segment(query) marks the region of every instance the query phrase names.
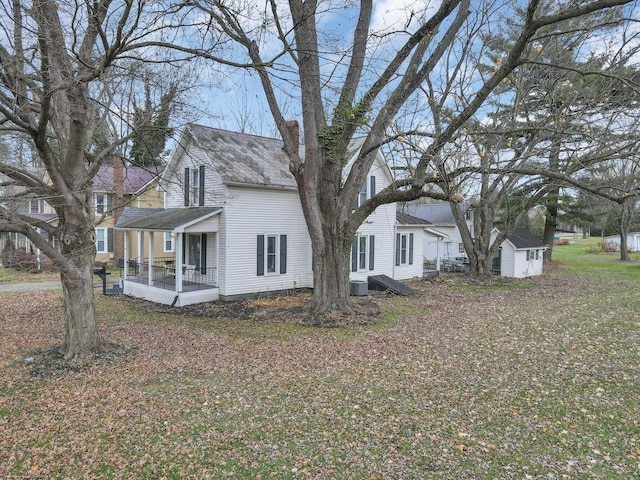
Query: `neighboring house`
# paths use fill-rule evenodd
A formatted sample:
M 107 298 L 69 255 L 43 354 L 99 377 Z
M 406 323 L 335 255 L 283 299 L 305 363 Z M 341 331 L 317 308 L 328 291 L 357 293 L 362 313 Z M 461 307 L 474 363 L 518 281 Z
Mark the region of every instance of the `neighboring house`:
M 133 167 L 125 166 L 120 156 L 115 156 L 112 165 L 101 165 L 93 181 L 93 205 L 95 209 L 96 233 L 96 262 L 122 264 L 124 257 L 124 241 L 122 232 L 115 232 L 113 228 L 124 207 L 129 205 L 137 207 L 162 207 L 164 194 L 156 188 L 158 179 L 164 167 Z M 2 188 L 0 195 L 0 201 L 13 211 L 53 223 L 57 222 L 57 215 L 46 199 L 17 195 L 25 188 L 10 185 Z M 39 251 L 33 248 L 28 238 L 21 234 L 0 231 L 0 250 L 10 238 L 12 247 L 34 252 L 39 258 Z M 37 175 L 45 181 L 47 180 L 46 169 L 29 169 L 30 173 Z M 158 240 L 158 254 L 165 252 L 166 244 Z M 173 249 L 168 253 L 173 256 Z
M 627 252 L 640 252 L 640 232 L 631 232 L 627 234 Z M 603 238 L 604 244 L 608 247 L 608 251 L 620 251 L 620 247 L 621 239 L 620 235 L 615 235 L 609 236 Z
M 4 184 L 0 189 L 0 204 L 10 212 L 24 215 L 47 222 L 54 221 L 56 217 L 55 213 L 50 205 L 43 199 L 26 193 L 26 188 L 21 186 L 12 185 L 9 178 L 0 174 L 0 185 Z M 2 231 L 0 234 L 0 251 L 4 249 L 6 244 L 9 242 L 13 248 L 35 253 L 39 263 L 40 259 L 40 252 L 34 247 L 29 239 L 24 235 L 19 233 Z M 48 178 L 46 169 L 33 167 L 25 169 L 28 173 L 46 182 Z
M 398 219 L 405 215 L 410 215 L 424 221 L 423 230 L 423 250 L 424 262 L 435 265 L 435 270 L 440 270 L 442 265 L 454 265 L 464 267 L 467 262 L 468 256 L 464 247 L 461 236 L 450 206 L 447 202 L 436 204 L 406 204 L 398 208 Z M 494 259 L 492 271 L 503 276 L 520 278 L 528 276 L 541 274 L 543 264 L 542 253 L 546 248 L 543 243 L 524 228 L 519 228 L 504 241 L 499 252 Z M 473 211 L 470 204 L 461 204 L 462 209 L 465 214 L 465 220 L 473 236 Z M 492 236 L 492 242 L 499 230 L 496 229 Z
M 96 230 L 96 262 L 111 263 L 122 266 L 124 262 L 124 238 L 122 232 L 114 231 L 114 226 L 125 207 L 130 206 L 141 208 L 162 207 L 163 203 L 163 193 L 156 188 L 163 167 L 139 167 L 125 166 L 122 157 L 115 155 L 112 165 L 101 165 L 93 181 L 93 202 L 95 210 Z M 158 241 L 156 254 L 163 254 L 162 242 Z
M 174 242 L 175 258 L 161 260 L 138 253 L 133 271 L 125 268 L 124 293 L 154 301 L 178 306 L 219 299 L 225 300 L 313 287 L 312 248 L 294 177 L 288 169 L 289 162 L 280 140 L 226 131 L 192 124 L 187 126 L 160 181 L 160 188 L 166 192 L 164 209 L 125 209 L 115 228 L 137 233 L 136 239 L 148 242 L 147 251 L 153 251 L 154 240 L 150 233 L 155 232 Z M 395 266 L 396 206 L 392 204 L 378 207 L 358 229 L 353 245 L 350 280 L 367 280 L 367 276 L 382 274 L 398 279 L 421 275 L 421 257 L 416 263 L 411 256 L 411 233 L 416 246 L 416 229 L 411 226 L 397 226 L 401 241 L 407 242 L 400 253 L 400 265 Z M 379 154 L 355 202 L 363 202 L 391 182 L 391 175 L 383 156 Z M 363 140 L 352 141 L 349 153 L 350 162 L 356 157 Z M 140 248 L 125 241 L 125 258 L 133 258 Z
M 449 203 L 423 204 L 411 204 L 404 204 L 398 208 L 399 212 L 416 217 L 429 223 L 424 229 L 423 254 L 424 260 L 439 265 L 444 260 L 465 260 L 467 256 L 459 229 L 457 225 Z M 473 237 L 473 211 L 470 204 L 461 204 L 468 227 Z
M 504 240 L 493 262 L 492 271 L 496 274 L 507 277 L 522 278 L 532 276 L 541 275 L 543 270 L 543 254 L 546 248 L 543 242 L 532 234 L 527 228 L 519 227 Z M 492 237 L 492 241 L 498 233 L 499 229 L 494 229 Z

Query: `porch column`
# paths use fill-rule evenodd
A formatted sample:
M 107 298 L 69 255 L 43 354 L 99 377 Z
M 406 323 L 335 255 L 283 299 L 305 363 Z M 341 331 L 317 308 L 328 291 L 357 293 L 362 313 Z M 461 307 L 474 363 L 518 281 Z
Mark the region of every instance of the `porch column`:
M 436 262 L 435 269 L 438 271 L 440 271 L 440 237 L 436 238 L 436 253 L 437 251 L 436 258 Z
M 153 285 L 154 265 L 153 266 L 154 260 L 154 239 L 155 237 L 154 232 L 149 232 L 148 237 L 148 260 L 149 264 L 148 273 L 148 284 L 149 286 Z
M 178 295 L 182 290 L 182 254 L 184 238 L 184 233 L 176 233 L 175 242 L 175 264 L 176 268 L 175 273 L 175 290 Z
M 39 273 L 41 270 L 41 251 L 36 245 L 36 268 Z M 41 234 L 42 233 L 40 228 L 37 228 L 36 230 L 38 234 Z
M 124 267 L 123 275 L 123 279 L 127 279 L 128 275 L 129 263 L 129 231 L 123 231 L 124 238 L 123 247 L 123 269 Z
M 138 258 L 137 262 L 138 266 L 138 271 L 137 273 L 140 277 L 144 272 L 144 231 L 140 230 L 136 233 L 138 233 Z

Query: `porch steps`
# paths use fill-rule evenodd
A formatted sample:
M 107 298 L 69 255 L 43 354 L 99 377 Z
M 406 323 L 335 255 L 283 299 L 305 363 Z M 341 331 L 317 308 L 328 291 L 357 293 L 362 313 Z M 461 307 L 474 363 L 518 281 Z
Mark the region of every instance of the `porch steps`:
M 368 276 L 368 289 L 375 290 L 384 291 L 404 296 L 416 294 L 416 291 L 394 279 L 385 275 Z

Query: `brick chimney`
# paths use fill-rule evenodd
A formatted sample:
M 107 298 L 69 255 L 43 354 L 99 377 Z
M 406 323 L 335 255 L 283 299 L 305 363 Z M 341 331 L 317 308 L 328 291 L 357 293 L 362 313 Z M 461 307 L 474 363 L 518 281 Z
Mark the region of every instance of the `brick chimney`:
M 297 120 L 291 120 L 285 122 L 285 126 L 289 132 L 292 138 L 294 145 L 294 150 L 296 154 L 299 152 L 300 136 L 299 128 L 299 124 Z
M 115 153 L 113 160 L 113 188 L 114 194 L 112 212 L 114 226 L 115 225 L 123 211 L 125 202 L 124 193 L 124 185 L 123 185 L 125 176 L 124 169 L 124 160 L 122 154 Z M 124 258 L 124 231 L 113 230 L 113 247 L 114 261 L 117 265 L 118 260 Z

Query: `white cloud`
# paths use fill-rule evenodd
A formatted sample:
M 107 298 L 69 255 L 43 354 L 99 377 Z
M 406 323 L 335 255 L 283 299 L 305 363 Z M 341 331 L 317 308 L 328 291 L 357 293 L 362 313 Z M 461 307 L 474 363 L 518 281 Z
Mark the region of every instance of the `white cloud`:
M 378 0 L 375 4 L 371 26 L 371 31 L 377 33 L 390 33 L 400 31 L 405 31 L 413 32 L 417 26 L 421 24 L 423 20 L 429 18 L 439 7 L 442 1 L 438 0 L 431 0 L 426 2 L 413 0 Z

